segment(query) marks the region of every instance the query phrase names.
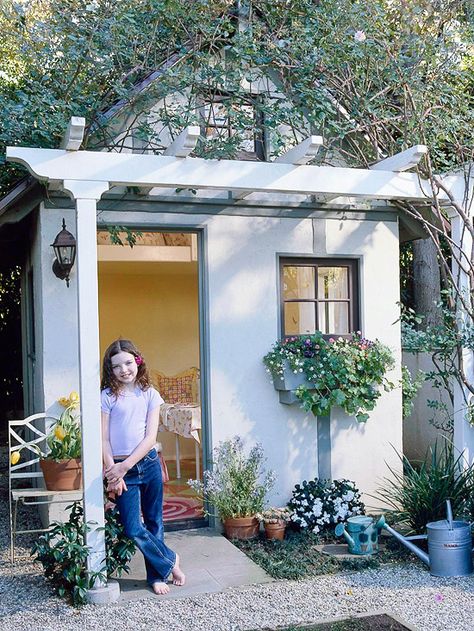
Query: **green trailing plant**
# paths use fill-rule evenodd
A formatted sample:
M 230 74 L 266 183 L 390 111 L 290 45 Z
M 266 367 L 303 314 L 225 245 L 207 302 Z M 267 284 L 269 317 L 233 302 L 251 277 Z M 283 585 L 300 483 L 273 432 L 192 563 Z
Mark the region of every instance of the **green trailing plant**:
M 386 377 L 386 372 L 394 366 L 394 358 L 389 348 L 377 340 L 371 341 L 363 338 L 359 332 L 353 333 L 350 339 L 341 337 L 325 339 L 320 332 L 309 336 L 288 337 L 276 342 L 271 351 L 262 359 L 269 373 L 275 378 L 282 376 L 287 365 L 294 373 L 303 373 L 310 384 L 297 387 L 296 394 L 303 408 L 317 416 L 329 415 L 332 406 L 339 406 L 348 414 L 355 417 L 358 422 L 365 422 L 381 394 L 380 387 L 389 392 L 394 386 Z
M 443 438 L 441 444 L 437 441 L 428 451 L 424 460 L 416 464 L 409 461 L 404 455 L 398 454 L 403 466 L 401 471 L 389 466 L 391 476 L 384 478 L 382 486 L 374 496 L 377 500 L 382 501 L 389 510 L 388 518 L 397 524 L 407 529 L 409 533 L 423 533 L 428 522 L 446 519 L 446 500 L 450 498 L 454 516 L 472 520 L 474 516 L 472 498 L 474 494 L 474 466 L 466 463 L 462 454 L 457 455 L 450 440 Z
M 216 511 L 221 520 L 231 518 L 253 516 L 263 511 L 266 493 L 273 487 L 275 479 L 274 473 L 270 471 L 266 472 L 264 468 L 264 457 L 262 445 L 256 444 L 246 455 L 241 437 L 236 437 L 222 442 L 214 449 L 213 469 L 204 471 L 203 480 L 189 480 L 188 483 L 201 499 L 212 506 Z M 216 516 L 214 512 L 206 511 L 208 515 Z
M 116 508 L 105 512 L 105 530 L 106 556 L 103 569 L 99 572 L 93 573 L 88 573 L 86 563 L 89 549 L 85 542 L 86 532 L 91 528 L 84 523 L 82 505 L 78 502 L 74 502 L 71 507 L 69 519 L 65 522 L 54 522 L 51 529 L 39 537 L 38 541 L 33 545 L 31 553 L 42 565 L 45 576 L 52 584 L 57 593 L 61 596 L 69 596 L 75 605 L 82 604 L 86 601 L 87 590 L 93 587 L 96 580 L 105 581 L 113 572 L 120 576 L 124 572 L 129 572 L 129 563 L 135 551 L 135 543 L 124 535 L 123 528 L 118 519 L 118 513 Z
M 402 414 L 404 419 L 408 418 L 413 411 L 414 401 L 420 388 L 425 380 L 425 373 L 419 369 L 414 379 L 412 376 L 407 366 L 402 365 L 402 378 L 401 382 L 402 390 Z

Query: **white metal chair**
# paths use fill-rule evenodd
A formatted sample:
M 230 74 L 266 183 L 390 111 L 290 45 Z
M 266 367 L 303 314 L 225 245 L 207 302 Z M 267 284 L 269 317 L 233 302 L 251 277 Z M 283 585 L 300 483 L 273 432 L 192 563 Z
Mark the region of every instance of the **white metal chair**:
M 21 420 L 13 420 L 8 422 L 9 458 L 9 505 L 10 527 L 10 556 L 12 564 L 15 559 L 15 541 L 18 534 L 45 532 L 49 528 L 17 530 L 18 503 L 25 506 L 72 502 L 78 491 L 50 491 L 45 488 L 43 474 L 38 468 L 40 458 L 37 449 L 45 452 L 47 435 L 45 431 L 45 422 L 50 416 L 45 413 L 38 413 Z M 11 457 L 13 452 L 20 452 L 20 459 L 17 464 L 12 464 Z M 26 485 L 27 480 L 30 484 Z

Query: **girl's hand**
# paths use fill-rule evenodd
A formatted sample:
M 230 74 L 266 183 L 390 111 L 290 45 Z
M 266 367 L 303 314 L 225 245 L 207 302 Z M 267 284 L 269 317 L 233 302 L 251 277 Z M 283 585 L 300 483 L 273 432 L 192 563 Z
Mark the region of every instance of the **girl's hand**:
M 128 468 L 123 462 L 119 462 L 110 466 L 105 469 L 105 475 L 109 484 L 115 484 L 124 477 L 128 470 Z
M 122 495 L 122 493 L 128 491 L 127 486 L 124 480 L 120 479 L 117 483 L 111 484 L 109 483 L 107 487 L 107 493 L 112 493 L 118 496 Z

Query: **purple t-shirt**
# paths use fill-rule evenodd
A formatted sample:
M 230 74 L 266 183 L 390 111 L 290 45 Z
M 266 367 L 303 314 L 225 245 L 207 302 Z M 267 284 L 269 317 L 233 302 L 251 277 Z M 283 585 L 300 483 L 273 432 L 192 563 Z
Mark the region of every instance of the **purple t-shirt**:
M 138 385 L 133 392 L 122 392 L 116 397 L 108 388 L 101 391 L 101 407 L 102 411 L 109 414 L 109 437 L 113 456 L 129 456 L 145 437 L 147 414 L 164 402 L 158 391 L 151 387 L 143 391 Z

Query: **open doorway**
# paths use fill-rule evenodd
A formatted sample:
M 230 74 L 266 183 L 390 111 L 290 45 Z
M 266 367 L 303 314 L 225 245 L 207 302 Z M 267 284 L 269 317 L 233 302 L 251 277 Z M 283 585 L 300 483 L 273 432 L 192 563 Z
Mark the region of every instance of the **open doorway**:
M 131 339 L 144 354 L 153 383 L 165 401 L 160 410 L 160 429 L 157 439 L 168 469 L 169 480 L 164 486 L 164 513 L 165 529 L 175 529 L 205 524 L 202 514 L 202 505 L 187 484 L 187 480 L 202 476 L 203 449 L 201 410 L 199 284 L 198 232 L 142 232 L 133 248 L 126 243 L 125 235 L 118 235 L 125 245 L 113 245 L 108 231 L 100 230 L 98 234 L 99 311 L 101 355 L 115 338 Z

